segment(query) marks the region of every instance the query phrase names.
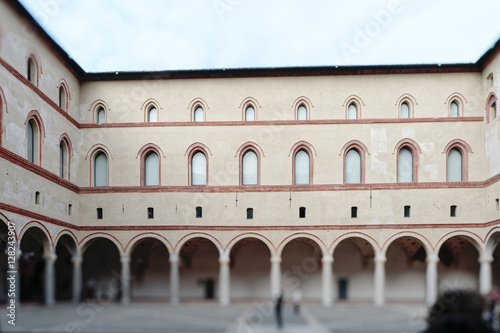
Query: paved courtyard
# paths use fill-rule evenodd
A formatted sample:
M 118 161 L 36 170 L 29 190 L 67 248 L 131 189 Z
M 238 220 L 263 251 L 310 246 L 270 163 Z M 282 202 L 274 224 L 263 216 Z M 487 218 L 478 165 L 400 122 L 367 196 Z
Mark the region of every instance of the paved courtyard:
M 210 332 L 233 333 L 266 333 L 273 332 L 294 333 L 298 332 L 319 333 L 331 332 L 336 333 L 372 332 L 391 333 L 414 333 L 422 331 L 425 327 L 424 317 L 426 310 L 424 305 L 407 304 L 387 305 L 383 307 L 361 304 L 337 304 L 329 309 L 316 305 L 306 305 L 302 307 L 299 315 L 294 314 L 292 305 L 284 305 L 284 328 L 279 332 L 276 327 L 274 314 L 270 301 L 257 302 L 220 307 L 215 303 L 196 303 L 173 306 L 162 303 L 134 303 L 129 305 L 109 304 L 101 304 L 94 302 L 85 302 L 78 306 L 59 304 L 51 308 L 27 305 L 18 310 L 15 327 L 8 324 L 5 310 L 1 310 L 1 332 L 21 332 L 66 333 L 75 332 L 104 333 L 124 332 L 145 333 L 156 332 L 169 333 Z

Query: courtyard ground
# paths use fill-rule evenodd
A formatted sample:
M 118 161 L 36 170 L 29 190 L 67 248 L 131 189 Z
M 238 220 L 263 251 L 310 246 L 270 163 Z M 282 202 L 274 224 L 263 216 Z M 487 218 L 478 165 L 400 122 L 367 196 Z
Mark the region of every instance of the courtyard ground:
M 414 333 L 422 331 L 425 327 L 426 306 L 422 304 L 391 304 L 381 307 L 365 304 L 340 303 L 328 308 L 310 304 L 302 306 L 299 315 L 294 314 L 292 306 L 285 303 L 283 314 L 284 328 L 280 331 L 276 328 L 273 305 L 268 301 L 258 301 L 250 303 L 239 303 L 226 307 L 221 307 L 216 303 L 191 303 L 174 306 L 163 303 L 134 303 L 127 305 L 85 302 L 77 306 L 69 304 L 59 304 L 50 308 L 32 305 L 26 305 L 17 310 L 15 327 L 9 324 L 6 310 L 1 310 L 1 332 L 18 332 L 65 333 L 78 332 L 101 333 L 150 333 L 154 332 L 171 333 L 211 332 L 232 333 L 267 333 L 272 332 L 295 333 L 299 332 L 318 333 L 355 333 L 377 332 L 384 333 Z

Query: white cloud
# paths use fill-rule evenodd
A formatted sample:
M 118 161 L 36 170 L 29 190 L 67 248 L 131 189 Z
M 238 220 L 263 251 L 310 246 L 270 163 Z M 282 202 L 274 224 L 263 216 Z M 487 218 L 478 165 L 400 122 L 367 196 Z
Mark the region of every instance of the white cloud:
M 500 2 L 496 0 L 443 0 L 438 2 L 430 0 L 360 0 L 356 1 L 286 0 L 267 1 L 261 0 L 170 0 L 166 1 L 152 0 L 133 1 L 67 0 L 20 0 L 51 35 L 86 71 L 147 70 L 212 68 L 371 64 L 475 62 L 500 35 L 500 22 L 494 13 L 500 13 Z M 378 21 L 375 14 L 384 15 L 394 3 L 399 4 L 397 13 L 390 16 L 388 25 Z M 341 45 L 352 45 L 359 51 L 347 58 L 342 52 Z M 359 48 L 359 35 L 371 30 L 372 36 Z

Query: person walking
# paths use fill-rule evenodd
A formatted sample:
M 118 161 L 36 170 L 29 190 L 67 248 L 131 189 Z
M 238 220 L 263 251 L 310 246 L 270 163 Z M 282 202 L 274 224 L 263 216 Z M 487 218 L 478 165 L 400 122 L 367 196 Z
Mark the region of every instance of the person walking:
M 278 329 L 281 329 L 283 326 L 282 310 L 283 298 L 283 293 L 281 292 L 277 298 L 275 300 L 275 312 L 277 325 Z
M 292 296 L 294 308 L 294 311 L 295 315 L 299 315 L 300 309 L 301 297 L 301 293 L 299 289 L 296 289 L 293 294 Z

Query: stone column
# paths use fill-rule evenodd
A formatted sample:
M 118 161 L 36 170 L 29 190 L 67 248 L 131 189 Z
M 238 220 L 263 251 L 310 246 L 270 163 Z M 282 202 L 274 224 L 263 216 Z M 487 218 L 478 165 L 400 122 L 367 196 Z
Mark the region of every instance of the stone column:
M 271 284 L 271 296 L 273 299 L 275 298 L 280 294 L 281 290 L 281 261 L 282 261 L 281 257 L 277 256 L 274 256 L 270 258 L 271 264 L 271 272 L 270 276 Z
M 480 264 L 479 285 L 479 289 L 481 294 L 484 295 L 489 295 L 487 294 L 491 291 L 492 285 L 492 275 L 491 264 L 493 261 L 493 257 L 484 255 L 485 256 L 480 257 L 479 260 Z
M 55 301 L 55 276 L 54 265 L 57 258 L 55 250 L 51 245 L 46 251 L 44 255 L 45 263 L 45 274 L 44 278 L 45 286 L 45 306 L 53 306 Z
M 333 272 L 332 268 L 333 264 L 333 256 L 328 254 L 323 256 L 322 261 L 322 305 L 326 307 L 331 306 L 333 302 L 333 296 L 332 292 L 333 284 Z
M 380 306 L 384 305 L 385 301 L 385 264 L 386 260 L 385 253 L 380 252 L 376 254 L 374 260 L 375 264 L 374 279 L 374 303 L 376 306 Z
M 71 260 L 73 264 L 72 291 L 72 300 L 73 304 L 77 304 L 81 301 L 82 285 L 82 271 L 81 267 L 82 263 L 82 257 L 80 253 L 76 253 L 72 258 Z
M 171 253 L 169 258 L 170 264 L 170 303 L 173 305 L 178 305 L 179 303 L 179 257 L 177 253 Z
M 222 306 L 228 306 L 230 303 L 230 274 L 229 265 L 230 261 L 229 252 L 226 250 L 220 250 L 220 256 L 219 261 L 220 265 L 219 280 L 219 304 Z
M 439 256 L 436 254 L 429 254 L 426 259 L 427 264 L 426 271 L 426 303 L 430 306 L 434 304 L 437 299 L 438 284 L 437 265 L 439 261 Z
M 126 255 L 122 255 L 120 259 L 121 263 L 121 280 L 122 292 L 122 296 L 121 300 L 122 304 L 126 304 L 130 303 L 130 257 Z

